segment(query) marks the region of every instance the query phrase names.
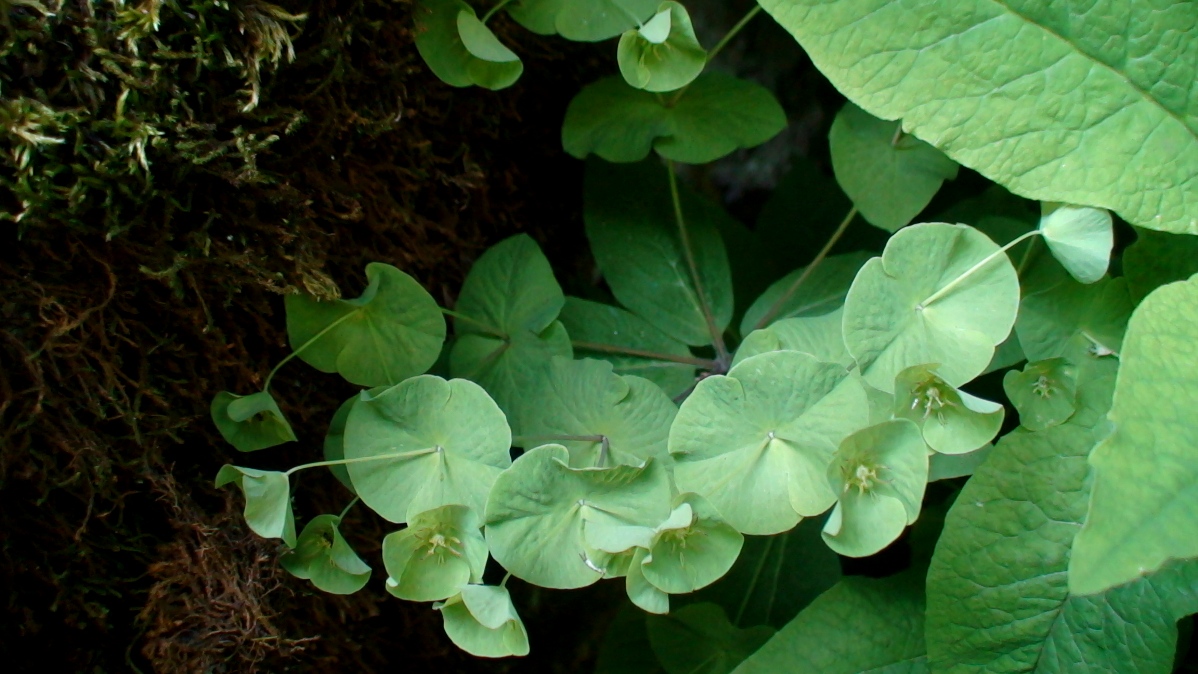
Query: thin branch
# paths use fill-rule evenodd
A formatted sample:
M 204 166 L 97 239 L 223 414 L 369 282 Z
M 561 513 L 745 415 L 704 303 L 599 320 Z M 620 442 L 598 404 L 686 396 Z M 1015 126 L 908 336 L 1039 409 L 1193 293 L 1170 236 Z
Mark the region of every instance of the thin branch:
M 980 261 L 952 281 L 935 292 L 916 306 L 917 310 L 921 310 L 948 294 L 967 278 L 1001 255 L 1005 255 L 1007 251 L 1025 240 L 1040 234 L 1040 230 L 1032 230 L 1018 237 Z
M 708 53 L 707 62 L 710 63 L 715 57 L 762 9 L 761 5 L 757 5 L 748 12 L 738 23 L 734 25 Z
M 718 361 L 722 363 L 729 362 L 730 356 L 723 339 L 721 331 L 717 328 L 703 284 L 699 274 L 682 210 L 674 163 L 671 159 L 667 163 L 670 190 L 674 208 L 675 218 L 683 250 L 703 315 L 716 352 Z
M 671 362 L 689 365 L 708 370 L 714 370 L 717 366 L 717 361 L 689 356 L 684 356 L 605 344 L 581 341 L 572 341 L 573 348 L 580 350 L 617 355 L 623 355 Z
M 298 348 L 293 350 L 290 354 L 283 358 L 269 373 L 263 385 L 263 392 L 268 391 L 271 382 L 278 371 L 287 363 L 329 332 L 340 324 L 359 313 L 359 310 L 352 310 L 334 321 L 324 328 Z

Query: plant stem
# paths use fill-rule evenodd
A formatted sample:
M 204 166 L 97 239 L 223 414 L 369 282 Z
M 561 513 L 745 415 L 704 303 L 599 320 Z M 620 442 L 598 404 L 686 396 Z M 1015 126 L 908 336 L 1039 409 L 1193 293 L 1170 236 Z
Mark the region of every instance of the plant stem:
M 357 315 L 359 310 L 353 310 L 340 317 L 321 330 L 315 335 L 298 348 L 281 360 L 269 373 L 263 385 L 263 392 L 268 391 L 271 382 L 276 374 L 283 366 L 334 328 L 351 317 Z
M 355 497 L 343 510 L 338 517 L 339 521 L 343 520 L 350 509 L 360 501 L 360 497 Z
M 897 149 L 899 142 L 904 138 L 904 133 L 902 128 L 901 120 L 897 125 L 896 130 L 891 140 L 891 146 Z
M 439 308 L 441 312 L 458 320 L 475 325 L 479 328 L 481 332 L 490 336 L 503 340 L 509 339 L 508 335 L 486 323 L 455 311 L 441 307 Z
M 1036 244 L 1041 239 L 1033 239 L 1029 244 L 1017 268 L 1017 276 L 1021 278 L 1024 272 L 1031 260 L 1034 252 L 1037 247 Z
M 581 350 L 620 355 L 625 355 L 685 364 L 708 370 L 714 370 L 717 366 L 716 361 L 705 359 L 650 351 L 604 344 L 580 341 L 572 341 L 573 348 Z
M 1039 230 L 1033 230 L 1018 237 L 974 265 L 948 284 L 938 290 L 917 305 L 917 310 L 922 310 L 932 303 L 946 295 L 967 278 L 982 268 L 991 261 L 1028 238 L 1040 234 Z
M 712 340 L 712 344 L 716 351 L 718 363 L 727 363 L 730 359 L 729 354 L 720 331 L 715 323 L 694 256 L 685 221 L 682 211 L 680 195 L 678 190 L 675 166 L 673 160 L 667 160 L 670 191 L 673 203 L 675 218 L 682 247 L 698 299 L 702 313 Z
M 501 0 L 485 14 L 481 20 L 484 25 L 501 9 L 508 4 L 509 4 L 514 0 Z
M 825 258 L 850 225 L 858 212 L 854 205 L 848 212 L 830 238 L 812 261 L 779 298 L 771 305 L 769 309 L 757 322 L 752 329 L 756 330 L 765 327 L 781 312 L 785 305 Z
M 315 462 L 294 467 L 283 473 L 288 476 L 301 470 L 318 467 L 337 465 L 345 465 L 359 463 L 406 458 L 411 458 L 427 454 L 431 454 L 442 450 L 441 446 L 424 449 L 398 453 L 355 458 Z
M 506 584 L 512 576 L 511 572 L 506 572 L 499 586 L 506 589 Z
M 558 434 L 551 434 L 547 435 L 539 435 L 513 436 L 512 440 L 515 445 L 526 445 L 532 443 L 557 442 L 592 442 L 607 443 L 607 438 L 603 435 L 580 435 Z
M 715 57 L 748 23 L 753 18 L 762 10 L 761 5 L 757 5 L 748 12 L 738 23 L 734 25 L 708 53 L 707 62 L 710 63 Z

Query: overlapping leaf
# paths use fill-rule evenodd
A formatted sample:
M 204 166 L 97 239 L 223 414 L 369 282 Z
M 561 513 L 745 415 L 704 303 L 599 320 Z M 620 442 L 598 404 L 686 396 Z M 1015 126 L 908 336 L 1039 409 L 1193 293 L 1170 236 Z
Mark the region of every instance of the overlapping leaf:
M 918 364 L 904 370 L 896 376 L 894 413 L 896 417 L 909 419 L 918 425 L 928 446 L 937 452 L 948 454 L 964 454 L 986 445 L 998 434 L 1005 416 L 1005 409 L 1001 404 L 982 399 L 951 386 L 936 374 L 936 368 Z
M 502 44 L 490 29 L 479 20 L 471 6 L 460 0 L 421 0 L 414 14 L 415 24 L 415 42 L 420 55 L 439 79 L 455 87 L 476 85 L 495 90 L 506 88 L 515 82 L 523 72 L 523 65 L 516 54 Z
M 1003 381 L 1004 390 L 1019 412 L 1020 425 L 1032 431 L 1041 431 L 1066 421 L 1077 411 L 1077 367 L 1064 358 L 1053 358 L 1028 364 L 1022 371 L 1010 371 L 1005 374 Z
M 1039 230 L 1053 255 L 1070 273 L 1075 279 L 1084 284 L 1095 283 L 1106 274 L 1114 241 L 1113 223 L 1110 213 L 1103 209 L 1044 202 Z
M 467 585 L 455 597 L 436 607 L 441 611 L 445 630 L 453 643 L 466 652 L 479 657 L 525 656 L 529 653 L 528 635 L 505 587 L 482 585 Z
M 346 423 L 350 412 L 355 403 L 359 400 L 359 396 L 355 395 L 341 404 L 330 421 L 330 425 L 323 444 L 323 453 L 325 461 L 340 462 L 344 460 L 344 439 Z M 348 470 L 344 463 L 334 463 L 328 466 L 330 472 L 348 489 L 356 495 L 356 491 L 350 479 Z
M 1123 252 L 1122 259 L 1123 270 L 1133 302 L 1137 304 L 1153 290 L 1162 285 L 1175 281 L 1185 280 L 1198 273 L 1198 237 L 1159 232 L 1148 229 L 1137 229 L 1137 240 Z
M 318 516 L 309 521 L 300 534 L 295 549 L 280 557 L 280 565 L 298 578 L 310 580 L 314 586 L 323 591 L 335 594 L 351 594 L 363 588 L 371 576 L 371 568 L 363 562 L 344 539 L 339 531 L 340 519 L 337 515 L 326 514 Z
M 1086 286 L 1071 278 L 1061 266 L 1050 260 L 1044 264 L 1037 264 L 1024 283 L 1026 289 L 1015 330 L 1027 358 L 1032 362 L 1062 356 L 1079 365 L 1089 356 L 1109 356 L 1119 353 L 1122 347 L 1123 334 L 1133 307 L 1124 278 L 1106 279 Z
M 290 425 L 269 392 L 263 391 L 246 396 L 242 396 L 222 391 L 214 397 L 210 410 L 211 417 L 222 437 L 240 451 L 245 452 L 260 450 L 296 440 Z
M 267 538 L 280 538 L 290 547 L 296 547 L 296 534 L 294 518 L 290 501 L 290 485 L 286 473 L 225 465 L 219 471 L 214 484 L 218 488 L 234 482 L 244 494 L 246 503 L 243 513 L 247 526 L 258 535 Z
M 868 253 L 856 252 L 827 258 L 809 274 L 797 291 L 786 300 L 766 323 L 793 317 L 809 317 L 825 315 L 841 307 L 856 275 L 861 268 L 871 257 Z M 792 272 L 773 284 L 750 306 L 740 324 L 742 334 L 748 335 L 764 320 L 766 315 L 806 270 L 805 266 Z
M 389 576 L 387 584 L 388 592 L 400 598 L 413 601 L 433 601 L 449 599 L 469 583 L 481 583 L 488 555 L 486 543 L 482 536 L 480 518 L 469 507 L 458 505 L 446 505 L 413 516 L 407 528 L 387 535 L 382 542 L 382 557 Z
M 772 628 L 762 625 L 742 629 L 733 626 L 719 604 L 701 603 L 690 605 L 668 615 L 646 617 L 648 639 L 659 662 L 667 674 L 726 674 L 761 647 L 774 633 Z
M 698 42 L 688 13 L 682 4 L 668 0 L 660 5 L 657 14 L 639 28 L 626 31 L 619 41 L 617 58 L 621 73 L 627 83 L 635 88 L 653 92 L 664 92 L 676 90 L 692 82 L 702 71 L 707 62 L 707 53 Z
M 650 18 L 659 5 L 660 0 L 517 0 L 506 8 L 512 18 L 531 31 L 545 35 L 560 34 L 571 41 L 596 42 L 614 37 Z
M 772 351 L 789 350 L 810 354 L 820 361 L 848 366 L 854 361 L 848 352 L 842 336 L 842 310 L 838 309 L 825 315 L 783 319 L 772 324 L 768 327 L 751 332 L 737 349 L 734 365 L 752 356 Z
M 725 522 L 707 502 L 696 494 L 681 494 L 674 500 L 675 512 L 685 511 L 686 516 L 681 522 L 672 522 L 673 526 L 659 526 L 647 555 L 641 563 L 641 570 L 648 581 L 665 592 L 672 594 L 688 593 L 703 588 L 722 577 L 737 559 L 743 544 L 743 536 Z

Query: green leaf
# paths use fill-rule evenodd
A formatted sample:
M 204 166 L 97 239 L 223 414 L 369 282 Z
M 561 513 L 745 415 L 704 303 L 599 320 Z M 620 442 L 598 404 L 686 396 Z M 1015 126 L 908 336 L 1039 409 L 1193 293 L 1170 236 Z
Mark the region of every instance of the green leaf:
M 676 2 L 668 1 L 661 4 L 657 14 L 638 29 L 631 29 L 623 33 L 618 45 L 617 58 L 623 79 L 633 87 L 652 92 L 666 92 L 676 90 L 692 82 L 703 70 L 707 62 L 707 53 L 698 42 L 689 16 L 684 6 Z
M 804 517 L 819 515 L 837 499 L 825 476 L 837 446 L 844 437 L 867 424 L 868 405 L 863 387 L 840 366 L 820 362 L 810 355 L 788 350 L 762 354 L 741 362 L 726 375 L 709 377 L 700 382 L 690 397 L 683 403 L 669 435 L 669 449 L 675 460 L 675 478 L 679 490 L 698 493 L 708 500 L 735 529 L 747 534 L 775 534 L 791 529 Z
M 247 501 L 243 512 L 246 523 L 252 531 L 265 538 L 280 538 L 290 547 L 296 547 L 296 531 L 290 500 L 290 491 L 288 477 L 285 473 L 226 465 L 219 470 L 214 484 L 218 488 L 234 482 L 242 491 Z
M 935 223 L 910 226 L 896 233 L 888 243 L 882 257 L 872 259 L 860 270 L 846 298 L 843 328 L 846 344 L 869 384 L 888 393 L 894 390 L 895 376 L 909 366 L 939 362 L 938 375 L 952 386 L 961 386 L 982 372 L 993 357 L 995 346 L 1005 340 L 1014 324 L 1019 305 L 1019 284 L 1015 270 L 1000 248 L 983 234 L 968 226 Z
M 665 170 L 648 163 L 635 166 L 616 166 L 592 160 L 587 167 L 584 213 L 587 235 L 597 263 L 617 300 L 623 305 L 672 338 L 689 345 L 708 345 L 712 341 L 699 292 L 692 277 L 676 223 Z M 714 207 L 685 190 L 680 193 L 683 215 L 702 290 L 717 330 L 722 332 L 732 320 L 733 293 L 727 255 L 715 223 Z
M 961 454 L 971 452 L 991 442 L 1001 429 L 1005 413 L 1003 405 L 979 398 L 951 386 L 936 374 L 936 367 L 917 365 L 904 370 L 896 376 L 894 416 L 911 420 L 918 425 L 928 446 L 937 452 L 947 454 Z
M 823 538 L 830 548 L 839 554 L 851 557 L 865 557 L 880 551 L 894 541 L 908 525 L 916 522 L 928 478 L 928 452 L 917 426 L 909 420 L 895 419 L 857 431 L 842 441 L 827 472 L 828 478 L 839 499 L 823 530 Z
M 1040 223 L 1039 230 L 1053 255 L 1078 281 L 1084 284 L 1095 283 L 1106 274 L 1114 241 L 1113 222 L 1109 212 L 1102 209 L 1045 202 L 1042 206 L 1043 213 Z
M 810 274 L 795 293 L 784 302 L 767 324 L 788 318 L 826 315 L 842 306 L 854 278 L 863 265 L 872 257 L 863 251 L 825 258 Z M 754 330 L 770 310 L 806 271 L 805 267 L 792 272 L 773 284 L 750 306 L 740 324 L 741 333 L 747 335 Z
M 1070 589 L 1079 594 L 1097 592 L 1134 579 L 1161 566 L 1168 560 L 1198 557 L 1198 462 L 1194 462 L 1194 449 L 1198 444 L 1198 429 L 1193 422 L 1193 411 L 1198 402 L 1198 351 L 1194 338 L 1198 331 L 1198 277 L 1157 288 L 1135 311 L 1128 327 L 1109 417 L 1115 431 L 1094 450 L 1091 460 L 1096 476 L 1086 525 L 1078 537 L 1070 571 Z
M 1103 7 L 1102 20 L 1087 6 L 1070 6 L 1026 0 L 1005 3 L 988 0 L 893 2 L 886 0 L 763 0 L 762 6 L 797 39 L 818 68 L 840 92 L 873 115 L 885 119 L 903 118 L 904 128 L 947 153 L 952 158 L 1029 199 L 1091 205 L 1113 210 L 1133 224 L 1167 231 L 1198 233 L 1198 106 L 1198 99 L 1189 95 L 1194 54 L 1198 46 L 1198 5 L 1189 2 L 1157 3 L 1123 2 Z
M 1086 286 L 1075 281 L 1058 264 L 1037 265 L 1024 284 L 1025 292 L 1015 330 L 1027 358 L 1033 362 L 1062 356 L 1077 364 L 1094 356 L 1108 356 L 1118 354 L 1122 347 L 1123 334 L 1133 307 L 1125 279 L 1106 279 Z
M 670 609 L 670 596 L 645 578 L 643 562 L 649 553 L 645 548 L 636 548 L 625 578 L 626 593 L 633 604 L 645 612 L 653 614 L 667 614 Z
M 576 354 L 605 360 L 611 363 L 616 374 L 640 376 L 658 385 L 671 397 L 680 395 L 695 384 L 696 363 L 689 349 L 681 342 L 665 334 L 643 319 L 621 308 L 568 296 L 559 318 L 570 336 Z
M 991 453 L 993 445 L 986 445 L 976 450 L 963 454 L 943 454 L 936 452 L 929 456 L 929 471 L 928 482 L 950 479 L 972 475 Z
M 542 587 L 568 589 L 587 586 L 602 578 L 610 555 L 587 545 L 583 534 L 588 522 L 605 525 L 657 526 L 670 512 L 670 487 L 667 475 L 659 462 L 651 460 L 643 467 L 621 466 L 610 468 L 573 469 L 569 465 L 569 451 L 561 445 L 546 445 L 528 451 L 499 476 L 489 497 L 486 509 L 486 540 L 496 561 L 515 576 Z
M 568 40 L 584 42 L 597 42 L 617 36 L 652 16 L 659 5 L 660 0 L 518 0 L 506 8 L 512 18 L 531 31 L 543 35 L 560 34 Z
M 815 600 L 737 669 L 735 674 L 772 674 L 783 671 L 798 674 L 921 673 L 928 672 L 924 655 L 924 594 L 920 579 L 909 572 L 883 579 L 848 577 Z
M 364 386 L 376 386 L 392 384 L 427 371 L 437 359 L 446 336 L 446 326 L 438 305 L 423 287 L 410 276 L 387 264 L 371 263 L 366 266 L 368 285 L 360 297 L 349 300 L 320 301 L 307 295 L 290 295 L 285 298 L 287 327 L 290 343 L 297 356 L 322 372 L 337 372 L 352 383 Z
M 511 435 L 502 412 L 478 385 L 460 378 L 448 381 L 432 375 L 424 375 L 407 380 L 376 395 L 364 392 L 349 414 L 345 432 L 345 452 L 350 478 L 363 502 L 389 521 L 401 523 L 422 512 L 448 504 L 465 505 L 481 513 L 494 480 L 510 463 Z
M 702 603 L 690 605 L 666 616 L 646 616 L 647 633 L 654 652 L 667 674 L 726 674 L 761 647 L 774 633 L 773 628 L 761 626 L 739 629 L 732 625 L 721 607 L 715 604 Z
M 526 393 L 543 377 L 553 356 L 572 357 L 569 338 L 563 326 L 555 320 L 566 301 L 547 260 L 535 242 L 526 235 L 517 235 L 493 246 L 478 259 L 465 280 L 455 310 L 466 319 L 455 319 L 455 330 L 459 334 L 449 358 L 452 376 L 470 379 L 482 385 L 504 411 L 513 430 L 519 434 L 522 405 L 530 402 Z
M 910 223 L 931 201 L 945 180 L 955 179 L 959 166 L 934 147 L 902 132 L 900 123 L 881 120 L 847 102 L 834 120 L 829 135 L 832 162 L 837 181 L 868 222 L 884 230 L 893 232 Z
M 477 85 L 494 90 L 502 89 L 514 83 L 522 74 L 523 66 L 518 57 L 500 42 L 488 27 L 479 20 L 471 7 L 460 0 L 419 0 L 419 6 L 414 13 L 416 46 L 421 56 L 436 76 L 446 83 L 456 87 Z
M 743 536 L 724 521 L 712 506 L 696 494 L 686 493 L 674 498 L 675 513 L 685 508 L 687 516 L 681 526 L 660 526 L 646 556 L 641 562 L 641 571 L 649 582 L 666 593 L 675 594 L 689 593 L 709 585 L 727 573 L 739 555 L 743 544 Z
M 1197 608 L 1198 574 L 1191 570 L 1189 579 L 1157 577 L 1095 596 L 1081 597 L 1069 593 L 1070 549 L 1085 514 L 1090 482 L 1085 456 L 1105 431 L 1082 427 L 1072 422 L 1035 433 L 1019 430 L 1007 435 L 965 486 L 948 516 L 928 573 L 927 643 L 932 670 L 949 674 L 968 672 L 995 673 L 1096 671 L 1166 673 L 1172 668 L 1176 639 L 1175 620 Z
M 1076 412 L 1077 386 L 1076 382 L 1077 368 L 1065 358 L 1054 358 L 1027 364 L 1022 372 L 1010 371 L 1005 374 L 1002 385 L 1008 397 L 1018 410 L 1021 425 L 1031 431 L 1041 431 L 1065 422 Z
M 269 392 L 264 391 L 244 396 L 222 391 L 215 396 L 212 402 L 210 412 L 214 423 L 224 439 L 241 452 L 254 451 L 297 440 L 288 422 Z
M 341 404 L 331 420 L 330 425 L 323 444 L 323 455 L 325 461 L 341 461 L 345 458 L 344 453 L 344 439 L 346 422 L 355 403 L 359 400 L 359 396 L 355 395 Z M 331 473 L 352 493 L 357 493 L 350 479 L 347 467 L 342 463 L 335 463 L 328 466 Z
M 1154 289 L 1168 283 L 1187 279 L 1198 272 L 1198 237 L 1165 233 L 1146 229 L 1137 229 L 1137 240 L 1122 254 L 1122 267 L 1133 302 L 1137 304 Z
M 760 85 L 718 72 L 709 71 L 702 74 L 683 92 L 670 96 L 663 96 L 633 88 L 620 77 L 608 77 L 585 87 L 571 102 L 567 110 L 562 131 L 563 148 L 574 157 L 583 158 L 592 153 L 611 162 L 636 162 L 648 156 L 651 150 L 667 159 L 688 164 L 710 163 L 740 148 L 754 147 L 774 137 L 786 126 L 785 113 L 773 95 Z
M 455 645 L 470 654 L 479 657 L 492 657 L 523 656 L 529 653 L 528 635 L 517 613 L 506 588 L 486 585 L 468 585 L 463 587 L 460 594 L 435 607 L 441 611 L 446 632 Z
M 624 604 L 616 614 L 603 636 L 603 640 L 598 649 L 594 674 L 663 674 L 664 670 L 660 666 L 650 644 L 647 632 L 645 613 L 630 604 Z
M 488 549 L 481 533 L 481 523 L 478 516 L 470 508 L 459 505 L 447 505 L 414 515 L 405 529 L 391 533 L 382 540 L 382 558 L 388 574 L 387 591 L 399 598 L 412 601 L 435 601 L 449 599 L 469 583 L 480 583 L 488 557 Z
M 667 434 L 678 408 L 654 383 L 639 377 L 615 375 L 609 362 L 589 359 L 577 360 L 555 358 L 546 377 L 537 388 L 529 392 L 538 403 L 529 410 L 523 428 L 528 440 L 517 439 L 517 445 L 532 446 L 552 442 L 565 446 L 570 451 L 570 464 L 575 467 L 596 466 L 602 467 L 613 464 L 640 465 L 649 457 L 668 462 Z M 567 436 L 579 436 L 585 440 L 570 440 Z
M 749 334 L 738 348 L 733 364 L 738 364 L 749 357 L 773 351 L 788 350 L 810 354 L 818 360 L 847 367 L 854 362 L 845 345 L 842 334 L 842 310 L 838 308 L 831 313 L 819 316 L 783 319 L 763 329 L 756 330 Z
M 326 513 L 310 520 L 300 534 L 295 549 L 284 554 L 279 561 L 283 567 L 298 578 L 310 580 L 314 586 L 323 591 L 335 594 L 353 594 L 364 587 L 371 575 L 371 569 L 356 554 L 339 532 L 340 517 Z

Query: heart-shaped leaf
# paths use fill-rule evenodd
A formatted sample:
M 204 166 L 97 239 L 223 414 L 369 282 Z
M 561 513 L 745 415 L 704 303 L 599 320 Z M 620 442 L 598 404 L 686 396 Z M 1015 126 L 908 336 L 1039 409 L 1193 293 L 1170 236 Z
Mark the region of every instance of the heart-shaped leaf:
M 661 4 L 656 15 L 639 28 L 626 31 L 619 40 L 617 59 L 621 73 L 627 83 L 635 88 L 653 92 L 668 92 L 684 87 L 698 77 L 707 63 L 707 53 L 698 42 L 689 15 L 684 6 L 676 2 L 668 1 Z
M 903 133 L 900 122 L 879 120 L 850 102 L 843 107 L 834 120 L 829 135 L 832 162 L 837 181 L 868 222 L 882 229 L 893 232 L 910 223 L 931 201 L 945 180 L 955 179 L 959 166 L 934 147 L 914 137 Z
M 345 454 L 350 478 L 363 502 L 389 521 L 403 523 L 416 514 L 448 504 L 465 505 L 480 513 L 495 479 L 510 463 L 511 434 L 502 411 L 478 385 L 460 378 L 448 381 L 429 374 L 406 380 L 375 395 L 365 391 L 350 412 L 345 429 Z
M 389 576 L 387 591 L 402 599 L 413 601 L 433 601 L 444 600 L 455 595 L 469 583 L 481 583 L 488 555 L 487 547 L 481 532 L 481 520 L 470 508 L 459 505 L 447 505 L 414 515 L 405 529 L 389 534 L 383 539 L 382 557 Z
M 517 613 L 506 588 L 486 585 L 468 585 L 462 588 L 461 593 L 442 604 L 436 606 L 442 613 L 444 629 L 455 645 L 470 654 L 479 657 L 527 656 L 529 649 L 527 633 Z
M 603 467 L 615 464 L 640 465 L 649 457 L 668 462 L 668 433 L 677 410 L 673 402 L 653 383 L 639 377 L 615 375 L 609 362 L 589 359 L 579 360 L 555 358 L 546 377 L 531 394 L 538 404 L 530 408 L 523 427 L 525 435 L 516 439 L 520 446 L 533 446 L 550 442 L 561 444 L 570 451 L 570 464 L 575 467 L 596 466 Z
M 668 615 L 646 617 L 647 632 L 653 651 L 667 674 L 689 674 L 697 672 L 716 674 L 725 674 L 754 652 L 774 634 L 773 628 L 761 625 L 738 630 L 730 621 L 721 606 L 708 603 L 691 604 Z
M 1113 224 L 1111 214 L 1104 209 L 1045 202 L 1042 206 L 1042 214 L 1039 230 L 1053 255 L 1080 283 L 1089 284 L 1098 281 L 1106 274 L 1114 241 Z
M 252 531 L 265 538 L 280 538 L 290 547 L 296 547 L 296 533 L 293 513 L 291 508 L 289 480 L 286 473 L 225 465 L 219 471 L 214 484 L 218 488 L 234 482 L 242 491 L 246 500 L 244 516 L 247 525 Z
M 764 324 L 768 325 L 779 320 L 795 317 L 809 317 L 825 315 L 841 307 L 856 275 L 861 268 L 872 257 L 868 253 L 857 252 L 825 258 L 804 280 L 797 291 L 779 305 L 773 316 L 766 316 L 770 311 L 806 271 L 806 267 L 795 270 L 770 286 L 747 310 L 740 324 L 741 333 L 746 335 Z
M 633 88 L 620 77 L 609 77 L 587 86 L 572 100 L 567 110 L 562 131 L 563 147 L 570 154 L 581 159 L 592 153 L 610 162 L 634 162 L 645 158 L 652 150 L 667 159 L 690 164 L 710 163 L 738 149 L 756 146 L 777 135 L 786 125 L 785 113 L 773 95 L 760 85 L 717 72 L 709 71 L 700 75 L 685 91 L 672 96 L 663 96 Z
M 625 466 L 577 469 L 569 467 L 569 451 L 561 445 L 546 445 L 528 451 L 499 476 L 487 502 L 486 515 L 486 540 L 496 561 L 515 576 L 542 587 L 568 589 L 587 586 L 603 578 L 611 555 L 588 545 L 583 531 L 589 521 L 602 526 L 655 526 L 668 516 L 670 509 L 670 487 L 668 478 L 660 462 L 650 459 L 644 467 Z
M 314 586 L 323 591 L 335 594 L 352 594 L 364 587 L 371 575 L 371 569 L 356 554 L 339 532 L 340 517 L 326 513 L 310 520 L 300 534 L 295 549 L 280 557 L 280 565 L 298 578 L 310 580 Z
M 952 386 L 961 386 L 982 372 L 991 360 L 996 345 L 1007 339 L 1019 308 L 1019 284 L 1013 264 L 987 236 L 968 226 L 936 223 L 909 226 L 892 236 L 881 258 L 873 258 L 860 270 L 846 298 L 843 328 L 846 345 L 860 367 L 867 383 L 881 390 L 892 393 L 897 373 L 910 366 L 939 362 L 938 375 Z
M 820 514 L 835 502 L 836 497 L 825 475 L 839 441 L 868 422 L 868 404 L 864 388 L 840 366 L 821 362 L 809 355 L 789 350 L 762 354 L 739 363 L 725 376 L 706 377 L 681 407 L 670 432 L 669 449 L 675 460 L 675 479 L 681 492 L 694 492 L 706 498 L 733 527 L 746 534 L 776 534 L 794 527 L 801 518 Z
M 617 36 L 630 28 L 636 27 L 653 15 L 661 0 L 517 0 L 506 8 L 512 18 L 531 31 L 543 35 L 560 34 L 568 40 L 584 42 L 597 42 Z
M 213 399 L 210 410 L 211 418 L 224 439 L 241 452 L 254 451 L 297 440 L 288 422 L 269 392 L 263 391 L 242 397 L 228 392 L 220 392 Z
M 673 513 L 685 515 L 679 522 L 674 516 L 658 527 L 647 556 L 641 560 L 641 572 L 650 583 L 664 592 L 671 594 L 689 593 L 707 586 L 724 576 L 736 561 L 744 542 L 743 536 L 723 520 L 717 511 L 700 496 L 692 493 L 684 493 L 675 498 Z
M 368 285 L 360 297 L 349 300 L 321 301 L 307 295 L 288 295 L 285 300 L 289 340 L 298 357 L 322 372 L 337 372 L 352 383 L 364 386 L 388 385 L 427 371 L 437 359 L 446 335 L 446 326 L 439 307 L 425 289 L 410 276 L 388 264 L 370 263 L 366 269 Z
M 881 550 L 898 538 L 906 526 L 915 522 L 918 517 L 928 476 L 928 457 L 927 448 L 916 424 L 904 419 L 896 419 L 857 431 L 842 442 L 828 470 L 828 479 L 838 496 L 838 501 L 823 530 L 824 541 L 838 554 L 853 557 L 869 556 Z
M 1065 358 L 1053 358 L 1028 364 L 1021 372 L 1012 370 L 1004 374 L 1003 387 L 1008 397 L 1019 412 L 1020 425 L 1031 431 L 1042 431 L 1067 421 L 1077 411 L 1077 368 Z
M 1120 352 L 1124 333 L 1133 307 L 1125 279 L 1106 279 L 1086 286 L 1071 278 L 1062 267 L 1050 259 L 1047 264 L 1036 265 L 1024 282 L 1025 290 L 1015 330 L 1027 359 L 1032 362 L 1063 356 L 1078 365 L 1089 358 L 1112 356 Z
M 989 443 L 1000 431 L 1005 415 L 1005 408 L 1000 404 L 982 399 L 951 386 L 936 374 L 937 367 L 918 365 L 905 369 L 896 376 L 894 416 L 912 421 L 922 430 L 923 437 L 929 447 L 939 453 L 950 454 L 968 453 Z
M 514 83 L 522 75 L 523 65 L 515 54 L 500 42 L 491 30 L 478 19 L 473 9 L 462 0 L 421 0 L 414 13 L 416 46 L 421 56 L 436 76 L 451 86 L 460 87 L 475 85 L 494 90 L 502 89 Z
M 344 440 L 345 428 L 349 414 L 355 403 L 359 400 L 359 396 L 355 395 L 341 404 L 331 420 L 323 445 L 324 460 L 330 462 L 340 462 L 344 460 Z M 347 467 L 344 463 L 333 463 L 327 467 L 330 471 L 346 488 L 356 495 L 356 491 L 350 479 Z
M 845 346 L 842 334 L 842 310 L 838 308 L 833 312 L 820 316 L 782 319 L 766 328 L 754 331 L 747 336 L 738 349 L 734 361 L 734 365 L 750 357 L 766 352 L 786 350 L 807 353 L 824 362 L 848 366 L 854 361 Z

